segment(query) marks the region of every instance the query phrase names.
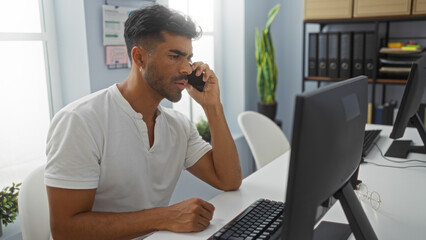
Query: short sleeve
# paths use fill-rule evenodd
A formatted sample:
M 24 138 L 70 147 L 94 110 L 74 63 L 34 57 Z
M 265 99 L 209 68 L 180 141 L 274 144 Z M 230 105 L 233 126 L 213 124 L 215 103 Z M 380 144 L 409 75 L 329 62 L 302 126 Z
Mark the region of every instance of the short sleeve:
M 204 140 L 202 138 L 199 134 L 195 126 L 190 121 L 189 126 L 189 134 L 187 147 L 187 151 L 185 161 L 185 168 L 188 168 L 192 166 L 203 156 L 209 151 L 212 149 L 211 145 Z
M 93 134 L 98 130 L 93 130 L 88 121 L 84 121 L 81 116 L 73 112 L 64 111 L 59 113 L 54 118 L 50 127 L 48 136 L 46 149 L 47 161 L 45 172 L 45 184 L 53 187 L 73 189 L 92 189 L 98 187 L 100 171 L 100 149 L 95 139 L 100 137 Z M 99 136 L 103 133 L 97 133 Z

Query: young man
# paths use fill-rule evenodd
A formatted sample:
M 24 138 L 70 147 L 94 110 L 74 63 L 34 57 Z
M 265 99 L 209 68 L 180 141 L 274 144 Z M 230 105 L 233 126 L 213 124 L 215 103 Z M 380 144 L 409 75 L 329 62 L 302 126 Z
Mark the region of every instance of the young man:
M 192 40 L 200 34 L 191 20 L 159 4 L 132 12 L 125 24 L 125 38 L 132 66 L 129 76 L 122 82 L 71 103 L 55 115 L 48 136 L 45 180 L 49 200 L 51 231 L 54 239 L 130 239 L 142 236 L 157 230 L 168 230 L 178 232 L 202 231 L 208 226 L 214 211 L 214 206 L 200 199 L 190 199 L 174 205 L 168 206 L 174 188 L 182 170 L 186 168 L 189 172 L 218 189 L 237 190 L 242 180 L 238 155 L 225 119 L 220 99 L 218 79 L 208 65 L 200 62 L 191 63 L 192 51 Z M 160 101 L 164 98 L 174 102 L 179 101 L 184 88 L 203 107 L 209 122 L 212 139 L 212 146 L 203 141 L 192 123 L 180 113 L 160 106 Z M 205 90 L 200 92 L 187 83 L 187 75 L 194 71 L 199 75 L 204 72 Z

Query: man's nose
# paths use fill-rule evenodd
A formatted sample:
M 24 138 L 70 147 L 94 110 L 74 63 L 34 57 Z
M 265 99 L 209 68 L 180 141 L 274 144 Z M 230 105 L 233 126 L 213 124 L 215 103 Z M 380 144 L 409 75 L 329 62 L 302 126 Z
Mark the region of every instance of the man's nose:
M 192 66 L 191 62 L 186 61 L 182 64 L 181 68 L 180 72 L 182 73 L 180 74 L 184 74 L 188 75 L 192 73 Z

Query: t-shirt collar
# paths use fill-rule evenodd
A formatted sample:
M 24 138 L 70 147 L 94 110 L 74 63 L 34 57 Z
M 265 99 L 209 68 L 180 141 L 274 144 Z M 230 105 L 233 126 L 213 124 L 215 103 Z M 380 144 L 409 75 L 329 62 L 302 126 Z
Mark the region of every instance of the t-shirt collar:
M 117 103 L 127 114 L 133 118 L 139 119 L 142 120 L 142 114 L 137 112 L 132 108 L 130 104 L 122 95 L 118 88 L 118 84 L 113 84 L 115 85 L 110 86 L 108 90 L 110 92 Z M 157 108 L 158 113 L 157 117 L 161 114 L 163 110 L 160 104 Z

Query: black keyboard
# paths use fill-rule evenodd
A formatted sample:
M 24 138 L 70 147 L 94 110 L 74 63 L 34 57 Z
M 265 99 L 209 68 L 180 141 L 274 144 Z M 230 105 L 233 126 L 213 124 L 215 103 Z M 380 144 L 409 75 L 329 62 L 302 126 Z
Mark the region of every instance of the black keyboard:
M 284 203 L 282 202 L 278 202 L 265 199 L 260 199 L 253 203 L 241 213 L 209 238 L 209 240 L 218 239 L 244 239 L 248 240 L 253 239 L 269 239 L 281 227 L 283 219 Z
M 379 139 L 381 130 L 380 129 L 378 130 L 366 130 L 365 133 L 363 147 L 362 157 L 365 157 L 370 151 L 374 145 L 378 140 Z

